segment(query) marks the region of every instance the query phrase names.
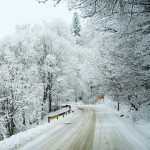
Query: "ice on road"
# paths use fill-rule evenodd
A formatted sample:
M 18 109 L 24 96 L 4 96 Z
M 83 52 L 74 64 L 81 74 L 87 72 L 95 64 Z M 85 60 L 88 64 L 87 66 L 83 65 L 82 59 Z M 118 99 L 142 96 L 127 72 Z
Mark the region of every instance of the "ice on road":
M 106 108 L 108 107 L 92 106 L 78 106 L 79 110 L 73 119 L 69 122 L 65 122 L 58 124 L 48 133 L 38 138 L 21 148 L 21 150 L 34 150 L 32 149 L 39 150 L 148 150 L 149 148 L 144 145 L 141 140 L 136 137 L 132 134 L 132 130 L 131 130 L 124 125 L 121 120 Z

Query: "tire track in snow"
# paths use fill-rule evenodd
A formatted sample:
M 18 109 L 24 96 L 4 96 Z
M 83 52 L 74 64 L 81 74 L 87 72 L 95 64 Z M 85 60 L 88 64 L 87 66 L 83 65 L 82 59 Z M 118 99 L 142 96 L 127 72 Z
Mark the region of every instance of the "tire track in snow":
M 42 148 L 42 150 L 50 150 L 48 149 L 55 150 L 91 150 L 93 142 L 94 133 L 95 127 L 95 110 L 91 108 L 84 108 L 82 113 L 69 125 L 67 125 L 63 131 L 59 133 L 59 135 L 55 137 L 55 138 Z

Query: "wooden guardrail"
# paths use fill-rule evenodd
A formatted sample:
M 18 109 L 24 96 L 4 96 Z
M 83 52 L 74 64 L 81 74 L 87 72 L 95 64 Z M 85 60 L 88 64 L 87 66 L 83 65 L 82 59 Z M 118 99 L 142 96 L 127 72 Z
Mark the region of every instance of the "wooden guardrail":
M 68 112 L 68 115 L 71 111 L 71 106 L 70 105 L 67 105 L 63 107 L 69 107 L 69 110 L 68 110 L 64 112 L 59 113 L 48 117 L 48 122 L 49 124 L 51 120 L 55 118 L 59 119 L 58 118 L 59 116 L 63 116 L 64 118 L 65 114 L 66 116 Z

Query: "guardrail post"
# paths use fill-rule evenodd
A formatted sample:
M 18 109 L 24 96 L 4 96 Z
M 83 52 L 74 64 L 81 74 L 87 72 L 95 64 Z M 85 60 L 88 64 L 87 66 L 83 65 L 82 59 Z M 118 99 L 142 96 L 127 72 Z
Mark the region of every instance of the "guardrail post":
M 50 123 L 50 117 L 48 117 L 48 123 Z

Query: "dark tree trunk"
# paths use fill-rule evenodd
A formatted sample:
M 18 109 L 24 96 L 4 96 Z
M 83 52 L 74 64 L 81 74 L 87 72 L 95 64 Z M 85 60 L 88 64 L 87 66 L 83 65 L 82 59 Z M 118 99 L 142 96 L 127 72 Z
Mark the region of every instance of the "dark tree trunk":
M 119 112 L 120 108 L 119 102 L 118 100 L 118 105 L 117 109 Z
M 41 112 L 42 110 L 41 115 L 41 121 L 43 119 L 45 114 L 44 111 L 44 107 L 45 101 L 46 103 L 48 89 L 46 87 L 45 89 L 45 84 L 44 87 L 44 92 L 43 97 L 43 101 L 41 105 Z
M 15 129 L 15 125 L 11 114 L 10 118 L 7 118 L 6 116 L 7 124 L 6 122 L 6 126 L 8 133 L 8 137 L 12 136 L 14 133 Z
M 25 118 L 25 112 L 22 113 L 23 121 L 23 125 L 25 126 L 26 125 Z
M 44 94 L 43 99 L 43 103 L 45 103 L 47 98 L 47 90 L 49 89 L 45 88 L 45 85 L 44 87 Z
M 52 84 L 53 78 L 53 74 L 49 72 L 48 74 L 48 78 L 46 79 L 48 79 L 48 83 L 47 87 L 48 91 L 47 89 L 48 95 L 49 109 L 49 112 L 53 111 L 52 110 L 52 90 L 53 82 Z
M 53 111 L 52 110 L 52 101 L 51 90 L 49 92 L 49 112 Z

